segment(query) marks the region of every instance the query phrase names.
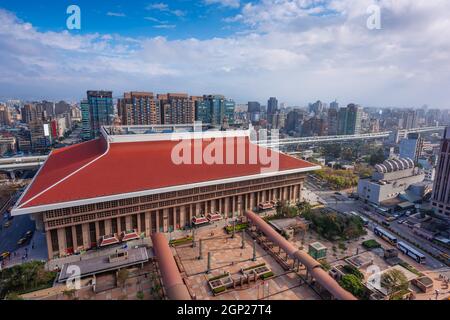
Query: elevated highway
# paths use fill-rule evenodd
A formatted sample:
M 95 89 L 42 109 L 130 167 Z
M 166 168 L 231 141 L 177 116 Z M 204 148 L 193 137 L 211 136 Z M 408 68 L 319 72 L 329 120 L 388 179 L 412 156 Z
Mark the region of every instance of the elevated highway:
M 276 140 L 268 140 L 258 141 L 257 143 L 261 146 L 272 148 L 280 146 L 292 145 L 309 144 L 313 144 L 327 142 L 336 142 L 345 141 L 362 140 L 381 139 L 385 139 L 397 134 L 397 132 L 393 131 L 384 131 L 384 132 L 361 134 L 349 135 L 317 136 L 293 138 L 288 138 Z M 438 126 L 434 127 L 428 127 L 418 128 L 406 130 L 398 130 L 398 136 L 401 138 L 406 136 L 409 132 L 410 133 L 436 132 L 445 130 L 445 126 Z

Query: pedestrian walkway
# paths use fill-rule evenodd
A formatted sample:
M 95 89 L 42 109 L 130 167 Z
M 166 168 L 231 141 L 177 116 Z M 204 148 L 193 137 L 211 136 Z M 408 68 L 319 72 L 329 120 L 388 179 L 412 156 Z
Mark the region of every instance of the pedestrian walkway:
M 47 247 L 45 234 L 41 232 L 35 231 L 32 238 L 26 246 L 21 247 L 14 251 L 10 253 L 10 257 L 3 261 L 2 268 L 12 267 L 19 264 L 29 261 L 37 260 L 41 261 L 45 261 L 48 259 L 47 254 Z

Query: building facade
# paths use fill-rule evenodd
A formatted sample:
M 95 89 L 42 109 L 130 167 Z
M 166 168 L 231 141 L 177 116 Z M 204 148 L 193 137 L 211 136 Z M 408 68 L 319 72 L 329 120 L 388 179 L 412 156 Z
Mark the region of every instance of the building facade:
M 235 101 L 226 99 L 223 95 L 204 95 L 201 99 L 197 98 L 194 100 L 197 102 L 195 106 L 196 116 L 196 120 L 211 124 L 215 126 L 219 126 L 223 125 L 225 120 L 229 124 L 234 124 Z
M 416 168 L 412 159 L 399 159 L 387 160 L 375 166 L 375 171 L 370 179 L 360 179 L 358 182 L 358 194 L 361 199 L 378 205 L 387 200 L 393 199 L 397 197 L 412 185 L 423 181 L 425 177 L 424 173 L 420 171 Z
M 188 94 L 182 93 L 169 93 L 167 94 L 158 94 L 157 98 L 160 104 L 161 118 L 161 124 L 190 124 L 194 122 L 195 118 L 195 106 L 189 98 Z
M 9 108 L 5 105 L 0 105 L 0 125 L 5 126 L 10 126 L 12 122 L 11 119 L 11 114 Z
M 105 238 L 110 239 L 122 234 L 135 234 L 146 238 L 156 232 L 170 232 L 191 225 L 194 217 L 206 217 L 210 214 L 220 214 L 223 219 L 244 214 L 247 209 L 256 209 L 261 202 L 284 200 L 294 203 L 301 198 L 301 191 L 306 172 L 319 169 L 316 165 L 282 154 L 278 154 L 278 167 L 268 171 L 260 161 L 251 162 L 250 157 L 239 158 L 239 151 L 234 154 L 236 163 L 184 163 L 174 163 L 173 156 L 174 149 L 185 143 L 194 154 L 208 152 L 213 144 L 222 141 L 226 155 L 230 147 L 234 150 L 249 149 L 259 152 L 259 147 L 249 141 L 249 131 L 237 131 L 229 132 L 217 131 L 194 133 L 188 138 L 179 134 L 179 141 L 174 141 L 174 135 L 167 134 L 110 136 L 103 130 L 103 137 L 64 149 L 52 154 L 12 210 L 14 215 L 31 214 L 46 233 L 49 258 L 63 256 L 103 245 Z M 52 172 L 55 167 L 62 168 L 56 177 Z
M 438 164 L 436 170 L 436 174 L 434 182 L 433 192 L 431 201 L 434 209 L 437 214 L 444 216 L 448 218 L 450 217 L 450 128 L 446 127 L 443 138 L 441 142 L 440 151 L 438 159 Z
M 122 125 L 156 125 L 161 124 L 161 113 L 159 101 L 156 100 L 153 93 L 149 92 L 132 92 L 128 93 L 124 93 L 124 97 L 118 100 L 117 106 L 118 112 Z
M 270 97 L 267 104 L 267 120 L 269 124 L 273 125 L 274 121 L 274 116 L 277 114 L 278 110 L 278 99 L 277 101 L 276 97 Z
M 259 102 L 254 101 L 250 101 L 249 103 L 248 101 L 248 112 L 250 121 L 255 124 L 258 124 L 261 119 L 261 106 Z
M 338 135 L 353 135 L 361 133 L 361 128 L 362 108 L 358 105 L 353 104 L 349 104 L 346 108 L 340 108 L 338 114 Z
M 422 151 L 423 145 L 423 139 L 420 135 L 419 133 L 409 133 L 405 139 L 400 140 L 399 151 L 401 159 L 402 158 L 408 158 L 413 159 L 414 162 L 417 163 Z
M 99 136 L 101 127 L 103 126 L 112 125 L 115 116 L 114 111 L 112 93 L 111 91 L 87 91 L 87 100 L 81 103 L 83 122 L 83 139 L 88 140 Z

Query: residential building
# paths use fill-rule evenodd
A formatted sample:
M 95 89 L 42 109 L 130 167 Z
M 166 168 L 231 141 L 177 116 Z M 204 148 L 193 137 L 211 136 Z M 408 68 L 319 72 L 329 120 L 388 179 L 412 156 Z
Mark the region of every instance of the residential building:
M 339 123 L 338 119 L 338 115 L 339 111 L 338 108 L 333 107 L 330 107 L 328 111 L 328 115 L 327 119 L 328 123 L 328 127 L 327 134 L 330 135 L 337 135 L 338 133 L 338 123 Z
M 36 120 L 29 123 L 30 136 L 31 142 L 31 147 L 34 152 L 45 152 L 49 150 L 51 144 L 51 140 L 50 129 L 49 125 L 45 123 L 41 120 Z
M 192 124 L 195 120 L 195 105 L 189 99 L 188 94 L 182 93 L 170 93 L 166 94 L 158 94 L 156 99 L 160 102 L 161 120 L 161 124 Z
M 119 99 L 117 104 L 118 108 L 118 112 L 122 125 L 156 125 L 161 124 L 161 112 L 159 102 L 155 98 L 153 93 L 149 92 L 131 92 L 129 93 L 124 93 L 123 99 Z
M 38 119 L 42 119 L 43 118 L 39 115 L 38 117 L 38 113 L 36 108 L 35 105 L 31 104 L 25 104 L 21 110 L 22 118 L 22 122 L 27 124 Z
M 6 154 L 11 154 L 16 152 L 16 138 L 10 134 L 3 134 L 1 135 L 0 136 L 0 156 L 4 156 Z
M 5 105 L 0 105 L 0 125 L 5 126 L 10 126 L 11 124 L 11 114 L 9 108 Z

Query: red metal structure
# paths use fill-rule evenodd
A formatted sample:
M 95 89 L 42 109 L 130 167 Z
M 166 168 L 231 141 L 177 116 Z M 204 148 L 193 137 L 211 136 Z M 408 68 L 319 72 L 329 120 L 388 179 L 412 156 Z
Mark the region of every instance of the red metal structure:
M 357 300 L 352 294 L 342 288 L 326 271 L 321 268 L 321 264 L 305 252 L 297 248 L 278 233 L 260 217 L 252 211 L 247 211 L 246 214 L 247 218 L 266 236 L 273 242 L 285 251 L 291 258 L 296 259 L 307 268 L 307 270 L 312 277 L 335 298 L 339 300 Z
M 163 283 L 167 297 L 171 300 L 191 300 L 191 297 L 185 284 L 184 283 L 179 271 L 165 235 L 161 233 L 156 233 L 152 235 L 153 249 L 155 253 L 162 278 Z

